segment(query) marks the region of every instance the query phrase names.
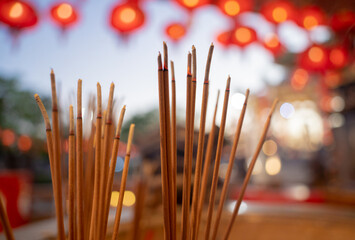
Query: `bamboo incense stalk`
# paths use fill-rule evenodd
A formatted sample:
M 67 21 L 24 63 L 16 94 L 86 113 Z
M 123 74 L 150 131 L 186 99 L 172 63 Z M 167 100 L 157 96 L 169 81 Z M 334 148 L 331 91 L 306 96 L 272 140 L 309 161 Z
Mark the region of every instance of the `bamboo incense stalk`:
M 125 192 L 127 178 L 130 159 L 130 157 L 131 149 L 135 125 L 131 123 L 130 127 L 128 139 L 127 143 L 126 154 L 124 162 L 124 166 L 121 179 L 120 187 L 119 196 L 116 213 L 113 232 L 112 239 L 113 240 L 117 240 L 118 238 L 118 234 L 121 216 L 123 200 Z
M 83 195 L 84 191 L 83 186 L 83 145 L 82 147 L 83 141 L 83 137 L 82 114 L 82 81 L 83 80 L 79 79 L 77 89 L 77 119 L 76 124 L 77 122 L 76 131 L 76 155 L 74 155 L 76 158 L 76 197 L 77 219 L 77 239 L 84 239 L 84 210 L 83 201 L 84 197 Z
M 55 197 L 55 202 L 57 219 L 58 231 L 58 239 L 63 240 L 65 239 L 64 222 L 63 212 L 62 199 L 62 193 L 61 162 L 60 143 L 59 120 L 58 108 L 57 99 L 56 87 L 55 76 L 52 68 L 50 75 L 51 80 L 52 98 L 52 113 L 53 133 L 52 138 L 53 136 L 53 150 L 54 164 L 55 192 L 56 192 Z
M 75 200 L 75 194 L 74 196 L 75 188 L 75 143 L 74 126 L 74 122 L 73 107 L 74 106 L 70 105 L 69 114 L 69 143 L 68 160 L 69 182 L 68 180 L 69 190 L 69 203 L 68 210 L 69 214 L 68 219 L 69 224 L 68 233 L 68 239 L 70 240 L 74 240 L 75 238 L 74 232 L 75 226 L 75 217 L 74 212 Z M 77 194 L 76 194 L 77 197 L 79 195 Z
M 172 147 L 171 124 L 170 118 L 169 85 L 168 57 L 168 51 L 167 46 L 165 42 L 163 42 L 164 56 L 163 82 L 164 96 L 164 104 L 165 112 L 164 110 L 165 118 L 165 130 L 166 138 L 165 136 L 167 151 L 167 157 L 166 161 L 167 161 L 168 180 L 169 192 L 168 190 L 169 198 L 169 207 L 170 219 L 169 217 L 171 232 L 171 238 L 169 239 L 176 240 L 176 216 L 173 215 L 174 209 L 174 200 L 173 202 L 174 195 L 173 188 L 174 190 L 173 182 L 172 177 L 173 179 L 173 174 L 174 170 L 173 166 Z
M 246 91 L 244 104 L 239 118 L 236 130 L 232 147 L 230 155 L 229 162 L 223 185 L 222 193 L 221 194 L 217 213 L 215 222 L 213 226 L 212 239 L 212 240 L 216 240 L 219 225 L 221 216 L 222 215 L 223 207 L 227 194 L 227 192 L 234 163 L 236 152 L 240 137 L 240 135 L 242 127 L 245 114 L 249 95 L 249 89 L 246 90 Z
M 109 210 L 110 204 L 111 194 L 113 183 L 114 176 L 116 167 L 118 152 L 120 140 L 121 131 L 125 112 L 126 111 L 126 107 L 125 104 L 121 110 L 118 123 L 116 130 L 116 134 L 114 140 L 112 154 L 110 163 L 110 167 L 109 171 L 108 180 L 106 187 L 105 195 L 104 220 L 103 235 L 101 236 L 106 236 L 106 231 L 108 219 Z
M 110 88 L 109 97 L 107 107 L 105 120 L 104 135 L 102 152 L 102 156 L 101 162 L 102 160 L 101 177 L 100 186 L 101 192 L 99 200 L 99 213 L 98 217 L 99 221 L 98 233 L 98 237 L 102 236 L 104 229 L 104 216 L 106 204 L 105 205 L 106 188 L 108 176 L 109 168 L 110 151 L 109 150 L 110 146 L 109 146 L 111 142 L 109 138 L 110 136 L 110 132 L 112 129 L 112 108 L 114 92 L 114 83 L 111 83 Z
M 136 195 L 136 199 L 134 215 L 132 231 L 131 232 L 132 236 L 132 240 L 139 240 L 141 235 L 142 230 L 140 228 L 140 224 L 143 212 L 145 199 L 146 191 L 146 183 L 141 179 L 139 179 L 137 186 Z
M 6 209 L 6 207 L 3 201 L 2 196 L 0 196 L 0 220 L 2 227 L 3 225 L 3 230 L 5 234 L 7 240 L 13 240 L 15 239 L 13 233 L 12 228 L 10 224 Z
M 214 206 L 216 189 L 217 189 L 218 180 L 218 176 L 220 163 L 222 150 L 223 146 L 224 138 L 225 127 L 227 111 L 228 103 L 230 88 L 230 82 L 231 78 L 229 77 L 228 76 L 227 83 L 227 84 L 225 92 L 223 108 L 222 116 L 219 133 L 215 161 L 214 169 L 213 174 L 211 190 L 209 202 L 206 227 L 205 234 L 205 239 L 208 240 L 209 238 L 212 218 Z
M 196 239 L 196 231 L 197 215 L 198 199 L 200 187 L 202 162 L 204 145 L 205 135 L 205 130 L 206 118 L 209 90 L 209 74 L 210 66 L 213 50 L 213 43 L 210 47 L 208 56 L 207 60 L 205 77 L 204 82 L 202 100 L 201 108 L 200 127 L 198 142 L 197 155 L 196 159 L 195 174 L 194 181 L 192 207 L 191 220 L 192 218 L 191 229 L 192 239 Z
M 176 225 L 177 203 L 177 188 L 176 184 L 177 170 L 177 137 L 176 130 L 177 132 L 176 117 L 176 88 L 175 75 L 174 64 L 172 60 L 171 63 L 171 90 L 172 94 L 171 101 L 172 107 L 171 105 L 172 113 L 171 115 L 172 117 L 171 127 L 172 131 L 172 165 L 173 171 L 172 180 L 173 190 L 172 188 L 173 194 L 173 200 L 172 198 L 173 206 L 173 225 L 175 228 L 175 237 L 176 235 Z
M 218 89 L 217 96 L 213 117 L 212 126 L 209 135 L 207 145 L 206 154 L 204 162 L 204 166 L 201 185 L 201 188 L 198 201 L 198 207 L 197 211 L 195 235 L 195 239 L 198 239 L 200 222 L 203 207 L 207 188 L 208 175 L 213 149 L 214 140 L 216 125 L 215 123 L 216 119 L 218 105 L 220 92 Z
M 102 127 L 101 129 L 102 123 L 102 103 L 101 90 L 101 86 L 98 82 L 97 85 L 97 109 L 96 132 L 96 139 L 95 143 L 96 147 L 95 154 L 95 168 L 94 185 L 93 204 L 91 217 L 90 232 L 89 238 L 90 240 L 94 240 L 97 226 L 98 210 L 98 205 L 100 193 L 100 168 L 101 162 L 100 164 L 101 152 L 101 133 Z
M 241 203 L 243 198 L 254 167 L 255 164 L 263 144 L 270 124 L 271 118 L 276 106 L 278 99 L 275 99 L 272 106 L 264 126 L 261 137 L 260 138 L 257 146 L 251 161 L 246 175 L 240 192 L 238 198 L 237 202 L 234 209 L 231 219 L 228 225 L 226 233 L 225 233 L 223 238 L 224 240 L 228 240 L 233 225 L 238 214 Z
M 185 240 L 188 238 L 189 218 L 189 201 L 191 182 L 191 172 L 189 172 L 190 166 L 192 163 L 189 158 L 190 146 L 190 130 L 191 123 L 190 125 L 191 116 L 190 118 L 191 112 L 191 82 L 192 78 L 191 71 L 191 54 L 189 51 L 188 55 L 187 74 L 186 102 L 186 110 L 185 133 L 185 140 L 184 161 L 183 184 L 183 190 L 182 209 L 181 232 L 181 240 Z
M 164 233 L 165 239 L 170 239 L 171 235 L 170 213 L 169 200 L 169 187 L 167 167 L 167 145 L 165 137 L 166 137 L 165 129 L 166 129 L 164 98 L 165 98 L 164 89 L 164 76 L 162 64 L 161 54 L 159 52 L 158 59 L 158 75 L 159 97 L 159 110 L 160 138 L 161 170 L 162 192 L 163 205 L 164 223 Z

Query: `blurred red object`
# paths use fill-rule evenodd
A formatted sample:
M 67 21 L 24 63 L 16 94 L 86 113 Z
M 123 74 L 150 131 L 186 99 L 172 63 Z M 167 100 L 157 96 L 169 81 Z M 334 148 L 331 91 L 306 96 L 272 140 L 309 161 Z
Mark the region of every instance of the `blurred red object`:
M 304 52 L 299 56 L 299 66 L 307 70 L 314 71 L 322 71 L 326 69 L 328 64 L 328 51 L 323 47 L 319 45 L 313 45 Z
M 326 71 L 324 75 L 324 82 L 326 86 L 330 88 L 334 88 L 341 84 L 341 77 L 340 73 L 339 73 L 335 71 Z
M 28 222 L 30 215 L 31 204 L 32 182 L 32 178 L 30 174 L 26 171 L 0 171 L 0 193 L 3 197 L 6 208 L 9 218 L 10 223 L 12 227 L 17 227 L 22 225 Z M 2 231 L 2 227 L 0 224 L 0 232 Z
M 192 11 L 199 7 L 209 4 L 210 4 L 211 1 L 209 0 L 175 0 L 177 3 L 186 9 L 190 11 Z
M 1 1 L 0 2 L 0 22 L 2 22 L 10 27 L 11 29 L 18 30 L 35 26 L 37 24 L 38 20 L 37 14 L 33 7 L 30 4 L 23 1 L 13 0 L 3 0 Z
M 282 1 L 274 1 L 268 2 L 263 5 L 261 9 L 261 14 L 269 21 L 273 23 L 278 24 L 288 20 L 295 20 L 297 15 L 296 11 L 297 12 L 295 7 L 288 1 L 284 1 L 280 0 Z
M 61 3 L 59 3 L 55 5 L 51 8 L 51 16 L 54 22 L 64 28 L 68 27 L 68 26 L 72 25 L 78 21 L 78 16 L 77 12 L 74 7 L 70 4 L 65 2 Z
M 293 89 L 298 90 L 302 90 L 305 86 L 307 83 L 309 79 L 309 75 L 307 71 L 301 68 L 297 68 L 292 75 L 291 80 L 291 85 Z
M 278 37 L 276 34 L 273 33 L 268 35 L 264 38 L 262 43 L 264 47 L 265 48 L 275 55 L 275 56 L 280 54 L 282 52 L 282 48 L 283 49 Z
M 120 4 L 119 4 L 114 7 L 111 13 L 110 21 L 113 28 L 120 33 L 125 34 L 127 34 L 134 31 L 138 29 L 143 25 L 145 21 L 145 17 L 144 13 L 136 2 L 128 2 Z
M 233 30 L 232 34 L 231 39 L 232 44 L 234 44 L 242 48 L 256 41 L 257 38 L 255 30 L 254 30 L 251 28 L 244 26 L 238 26 Z
M 218 6 L 221 11 L 226 15 L 232 17 L 234 17 L 243 12 L 247 11 L 251 11 L 253 7 L 253 1 L 249 0 L 219 0 L 217 3 Z
M 217 40 L 222 46 L 226 47 L 230 45 L 231 43 L 231 35 L 232 35 L 231 31 L 225 31 L 218 34 L 217 39 Z
M 30 150 L 32 146 L 32 140 L 29 136 L 25 135 L 21 135 L 18 140 L 17 145 L 19 150 L 23 152 L 26 152 Z
M 187 31 L 185 25 L 184 25 L 180 23 L 172 23 L 168 25 L 165 30 L 166 30 L 166 33 L 169 38 L 174 41 L 178 41 L 179 40 L 185 36 Z
M 336 46 L 332 48 L 331 48 L 329 52 L 329 62 L 332 68 L 339 69 L 344 67 L 347 65 L 349 58 L 347 50 L 342 46 Z
M 299 25 L 307 30 L 311 30 L 316 27 L 320 25 L 324 25 L 326 22 L 326 16 L 324 12 L 319 7 L 315 6 L 308 6 L 299 10 L 299 17 L 297 22 L 298 24 Z
M 355 22 L 355 14 L 353 11 L 349 10 L 343 10 L 338 12 L 333 15 L 330 21 L 330 25 L 332 29 L 336 32 L 345 32 L 351 29 L 352 28 L 354 32 L 355 30 L 355 26 L 354 28 Z

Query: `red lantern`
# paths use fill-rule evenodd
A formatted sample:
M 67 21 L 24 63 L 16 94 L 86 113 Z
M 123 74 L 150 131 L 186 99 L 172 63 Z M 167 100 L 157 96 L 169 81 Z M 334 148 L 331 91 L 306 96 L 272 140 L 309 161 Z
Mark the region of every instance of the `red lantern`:
M 333 68 L 338 69 L 342 68 L 347 64 L 348 60 L 348 54 L 344 47 L 339 46 L 337 47 L 333 47 L 329 52 L 329 62 Z
M 353 27 L 355 23 L 355 14 L 353 11 L 349 10 L 345 10 L 335 13 L 331 19 L 330 24 L 333 30 L 337 32 L 344 32 Z
M 233 30 L 231 38 L 231 42 L 236 45 L 240 47 L 244 47 L 255 41 L 256 41 L 257 38 L 255 30 L 252 29 L 248 27 L 242 26 L 238 26 Z
M 293 89 L 298 90 L 302 90 L 305 86 L 307 83 L 309 79 L 309 75 L 307 71 L 301 68 L 297 68 L 292 75 L 291 80 L 291 85 Z
M 172 41 L 177 41 L 184 37 L 186 34 L 186 28 L 183 24 L 179 23 L 170 23 L 166 28 L 166 33 L 170 39 L 174 40 Z
M 275 55 L 276 55 L 280 54 L 282 50 L 282 46 L 277 35 L 273 33 L 268 35 L 263 39 L 263 46 L 268 50 Z
M 111 26 L 120 33 L 125 34 L 135 31 L 143 25 L 145 21 L 145 16 L 143 12 L 140 8 L 137 3 L 132 3 L 128 2 L 126 3 L 120 4 L 115 6 L 111 13 Z
M 65 28 L 77 22 L 78 16 L 76 11 L 73 6 L 68 3 L 63 2 L 65 3 L 61 3 L 54 5 L 51 9 L 51 16 L 54 22 L 58 24 L 62 27 Z
M 252 10 L 253 1 L 243 0 L 219 0 L 217 4 L 221 11 L 226 15 L 232 17 L 234 17 L 243 12 Z
M 294 20 L 296 17 L 296 11 L 295 7 L 289 2 L 280 0 L 282 1 L 274 1 L 266 3 L 261 9 L 261 12 L 264 17 L 269 21 L 273 23 L 278 24 L 288 20 Z
M 183 7 L 190 11 L 192 11 L 199 7 L 209 4 L 212 1 L 208 0 L 176 0 L 177 3 Z
M 226 31 L 221 33 L 217 36 L 217 40 L 222 46 L 226 47 L 230 45 L 231 44 L 231 40 L 232 32 L 230 31 Z
M 2 22 L 9 26 L 12 29 L 19 30 L 25 28 L 31 27 L 36 25 L 38 21 L 38 18 L 36 13 L 33 7 L 29 4 L 25 2 L 16 0 L 8 0 L 6 1 L 0 1 L 0 22 Z
M 300 66 L 306 69 L 316 71 L 321 71 L 326 69 L 328 61 L 328 52 L 322 47 L 318 45 L 314 45 L 309 48 L 303 53 L 300 56 L 299 62 Z
M 319 7 L 315 6 L 310 6 L 300 9 L 298 23 L 302 28 L 303 26 L 306 30 L 310 30 L 317 26 L 325 24 L 326 20 L 325 14 L 324 13 Z

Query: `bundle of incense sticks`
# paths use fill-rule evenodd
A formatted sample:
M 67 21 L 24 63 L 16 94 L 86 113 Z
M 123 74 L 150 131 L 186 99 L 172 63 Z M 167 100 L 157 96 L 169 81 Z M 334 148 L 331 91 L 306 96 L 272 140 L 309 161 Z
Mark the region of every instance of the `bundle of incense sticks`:
M 76 131 L 75 129 L 73 105 L 69 106 L 68 167 L 68 233 L 66 234 L 64 228 L 64 217 L 62 195 L 61 158 L 61 145 L 58 108 L 56 89 L 55 76 L 53 70 L 50 73 L 52 89 L 52 126 L 46 110 L 39 96 L 35 93 L 35 98 L 43 116 L 46 128 L 46 135 L 56 212 L 58 234 L 57 238 L 63 240 L 68 236 L 68 239 L 105 239 L 106 235 L 110 203 L 119 145 L 122 125 L 126 108 L 124 105 L 119 116 L 118 124 L 116 130 L 112 124 L 113 120 L 113 106 L 114 84 L 112 83 L 110 87 L 109 96 L 106 110 L 102 111 L 102 100 L 101 87 L 98 82 L 97 87 L 96 122 L 93 121 L 89 126 L 91 134 L 88 139 L 83 139 L 82 92 L 82 80 L 78 79 L 77 98 Z M 134 124 L 131 124 L 128 136 L 126 152 L 120 186 L 120 191 L 115 218 L 112 239 L 117 239 L 127 178 L 130 159 L 130 155 L 134 131 Z M 83 147 L 84 143 L 88 146 L 85 161 Z M 90 108 L 94 109 L 93 103 Z
M 183 186 L 181 225 L 181 239 L 199 239 L 201 216 L 208 183 L 208 174 L 214 145 L 215 125 L 219 95 L 219 90 L 214 111 L 212 128 L 209 135 L 202 174 L 202 162 L 204 154 L 204 148 L 206 117 L 209 91 L 209 74 L 214 46 L 211 44 L 208 55 L 205 72 L 203 88 L 197 151 L 195 159 L 195 168 L 191 209 L 190 206 L 193 157 L 194 126 L 197 76 L 196 48 L 192 45 L 192 51 L 188 53 L 187 59 L 186 98 L 185 142 L 184 159 Z M 164 55 L 163 63 L 161 53 L 158 54 L 158 75 L 159 97 L 160 127 L 161 173 L 164 220 L 164 239 L 177 239 L 176 218 L 176 161 L 177 157 L 176 134 L 176 82 L 173 62 L 171 62 L 171 102 L 172 106 L 170 111 L 168 62 L 168 52 L 166 42 L 163 43 Z M 245 101 L 238 121 L 222 191 L 215 221 L 212 223 L 220 162 L 223 146 L 231 78 L 228 76 L 225 91 L 221 122 L 219 132 L 208 206 L 204 240 L 216 239 L 224 203 L 227 196 L 227 192 L 245 114 L 249 95 L 249 89 L 246 90 Z M 224 239 L 228 239 L 242 200 L 254 166 L 267 133 L 272 114 L 277 103 L 275 99 L 272 106 L 265 124 L 258 144 L 249 167 L 236 205 L 226 233 L 224 235 Z

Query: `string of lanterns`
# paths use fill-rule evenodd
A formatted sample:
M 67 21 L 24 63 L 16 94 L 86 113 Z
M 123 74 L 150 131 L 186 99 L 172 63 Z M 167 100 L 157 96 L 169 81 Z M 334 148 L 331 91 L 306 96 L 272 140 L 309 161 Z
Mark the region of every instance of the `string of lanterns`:
M 335 79 L 333 74 L 329 74 L 329 72 L 335 73 L 348 65 L 352 58 L 349 54 L 349 47 L 352 43 L 339 37 L 355 32 L 355 13 L 349 9 L 336 12 L 330 17 L 320 8 L 316 6 L 305 6 L 298 9 L 291 1 L 281 0 L 268 1 L 256 8 L 253 0 L 172 0 L 188 12 L 190 20 L 186 23 L 178 22 L 171 22 L 165 26 L 165 33 L 172 41 L 177 42 L 184 38 L 188 33 L 192 17 L 196 9 L 209 5 L 214 5 L 228 18 L 232 21 L 232 28 L 218 34 L 216 40 L 224 47 L 236 46 L 242 49 L 251 44 L 257 42 L 270 52 L 276 57 L 287 51 L 281 43 L 276 33 L 271 33 L 261 39 L 252 27 L 241 25 L 239 18 L 240 14 L 258 9 L 260 14 L 277 28 L 282 23 L 286 21 L 292 21 L 309 32 L 319 26 L 329 26 L 338 38 L 331 46 L 313 45 L 297 56 L 297 63 L 299 68 L 305 71 L 322 73 L 330 79 Z M 21 0 L 0 0 L 0 22 L 7 26 L 14 33 L 36 26 L 39 20 L 39 16 L 35 8 L 29 1 Z M 142 28 L 146 20 L 146 14 L 142 8 L 140 0 L 125 0 L 113 6 L 109 15 L 111 28 L 121 35 L 129 35 Z M 79 22 L 80 15 L 75 6 L 67 2 L 58 2 L 50 8 L 50 19 L 61 29 L 66 30 Z M 291 79 L 303 79 L 302 81 L 290 82 L 297 88 L 303 86 L 304 78 L 295 77 Z

